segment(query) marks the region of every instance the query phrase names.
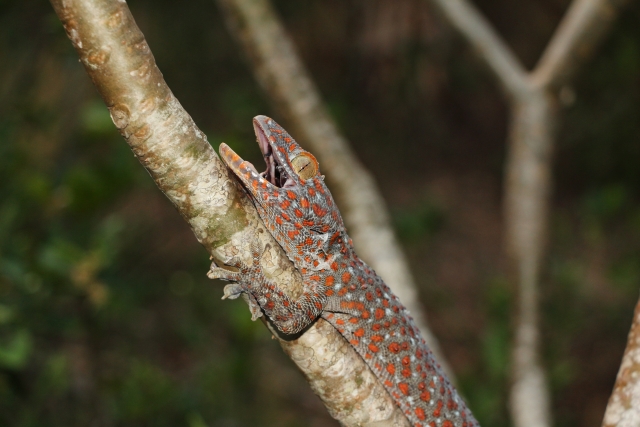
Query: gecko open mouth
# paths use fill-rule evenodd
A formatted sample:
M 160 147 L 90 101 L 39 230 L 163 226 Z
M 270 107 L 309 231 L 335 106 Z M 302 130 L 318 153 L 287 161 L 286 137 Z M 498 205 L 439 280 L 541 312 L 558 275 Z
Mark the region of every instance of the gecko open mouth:
M 265 132 L 256 120 L 254 122 L 254 127 L 258 143 L 266 164 L 266 170 L 259 175 L 265 179 L 273 185 L 280 188 L 292 187 L 296 185 L 294 180 L 291 179 L 287 173 L 286 168 L 281 165 L 276 155 L 274 156 L 272 147 Z

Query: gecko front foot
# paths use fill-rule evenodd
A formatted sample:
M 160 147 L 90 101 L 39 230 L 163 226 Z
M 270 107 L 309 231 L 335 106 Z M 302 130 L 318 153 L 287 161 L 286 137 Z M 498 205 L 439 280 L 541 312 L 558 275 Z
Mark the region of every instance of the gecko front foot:
M 261 308 L 256 299 L 254 287 L 261 283 L 253 283 L 264 281 L 264 279 L 259 261 L 260 255 L 259 245 L 257 241 L 251 241 L 252 256 L 253 260 L 251 265 L 247 265 L 238 257 L 233 257 L 228 261 L 228 265 L 237 268 L 239 271 L 233 271 L 219 266 L 213 261 L 207 276 L 211 279 L 218 279 L 235 282 L 224 287 L 222 299 L 236 299 L 241 296 L 248 305 L 251 313 L 253 322 L 263 315 Z
M 246 285 L 239 283 L 231 283 L 233 284 L 226 285 L 223 290 L 224 294 L 222 299 L 236 299 L 241 296 L 242 296 L 245 301 L 248 305 L 252 316 L 251 319 L 254 321 L 263 315 L 260 307 L 255 298 Z

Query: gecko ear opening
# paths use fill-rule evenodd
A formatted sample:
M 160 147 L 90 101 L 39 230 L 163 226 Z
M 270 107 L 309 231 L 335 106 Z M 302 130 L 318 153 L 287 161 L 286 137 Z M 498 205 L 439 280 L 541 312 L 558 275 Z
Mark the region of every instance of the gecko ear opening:
M 318 173 L 319 167 L 318 163 L 314 156 L 307 152 L 304 152 L 291 159 L 291 165 L 293 168 L 293 170 L 300 178 L 304 180 L 312 178 Z

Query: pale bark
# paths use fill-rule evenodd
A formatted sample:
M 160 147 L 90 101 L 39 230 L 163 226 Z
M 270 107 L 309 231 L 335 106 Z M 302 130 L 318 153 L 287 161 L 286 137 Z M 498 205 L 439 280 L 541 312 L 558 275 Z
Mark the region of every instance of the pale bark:
M 272 105 L 285 120 L 285 126 L 303 146 L 307 147 L 319 160 L 322 172 L 326 174 L 328 184 L 339 206 L 358 255 L 373 267 L 410 311 L 423 336 L 452 381 L 455 379 L 435 337 L 428 326 L 423 307 L 419 303 L 416 285 L 403 252 L 395 236 L 385 202 L 369 172 L 364 168 L 322 103 L 320 94 L 296 52 L 293 43 L 268 0 L 217 0 L 225 14 L 229 27 L 251 62 L 253 72 Z
M 253 205 L 229 174 L 201 132 L 166 85 L 151 53 L 124 0 L 50 0 L 90 77 L 110 111 L 112 119 L 138 159 L 190 226 L 199 242 L 221 263 L 237 255 L 249 262 L 250 253 L 249 242 L 253 236 L 258 236 L 263 246 L 269 243 L 272 248 L 263 260 L 263 267 L 275 282 L 294 298 L 302 291 L 299 276 L 278 245 L 266 231 Z M 408 426 L 406 419 L 363 360 L 333 327 L 320 320 L 298 339 L 288 340 L 278 337 L 281 344 L 307 378 L 311 386 L 323 400 L 330 413 L 345 426 Z
M 630 332 L 628 338 L 627 344 L 614 388 L 607 407 L 602 425 L 604 427 L 635 427 L 640 426 L 640 300 L 636 306 Z
M 466 39 L 493 73 L 510 102 L 511 118 L 505 173 L 505 184 L 503 204 L 505 227 L 505 246 L 514 272 L 513 276 L 518 288 L 518 304 L 512 355 L 512 387 L 510 393 L 510 409 L 515 427 L 547 427 L 551 425 L 550 395 L 540 360 L 538 289 L 542 269 L 547 231 L 549 203 L 551 191 L 553 149 L 559 117 L 558 101 L 560 89 L 567 84 L 582 64 L 591 58 L 597 46 L 607 33 L 625 0 L 574 0 L 547 47 L 535 69 L 529 73 L 482 15 L 467 0 L 430 0 L 441 9 L 448 20 Z

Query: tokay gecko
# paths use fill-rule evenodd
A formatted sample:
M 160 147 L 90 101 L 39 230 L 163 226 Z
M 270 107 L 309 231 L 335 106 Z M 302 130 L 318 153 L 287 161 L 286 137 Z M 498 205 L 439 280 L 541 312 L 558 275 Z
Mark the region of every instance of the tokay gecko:
M 304 292 L 297 300 L 290 298 L 263 274 L 260 264 L 261 253 L 256 241 L 251 244 L 253 260 L 250 266 L 235 257 L 228 262 L 239 271 L 231 271 L 212 264 L 209 276 L 234 282 L 225 287 L 225 298 L 236 298 L 244 293 L 247 298 L 254 319 L 265 313 L 282 333 L 295 335 L 320 316 L 335 327 L 363 358 L 413 425 L 417 427 L 476 427 L 478 423 L 433 356 L 408 312 L 379 276 L 356 255 L 340 214 L 319 170 L 319 166 L 314 156 L 301 148 L 281 126 L 266 116 L 257 116 L 253 121 L 258 143 L 267 164 L 266 172 L 259 173 L 251 163 L 244 161 L 224 143 L 220 147 L 221 157 L 246 189 L 268 231 L 281 246 L 303 278 Z

